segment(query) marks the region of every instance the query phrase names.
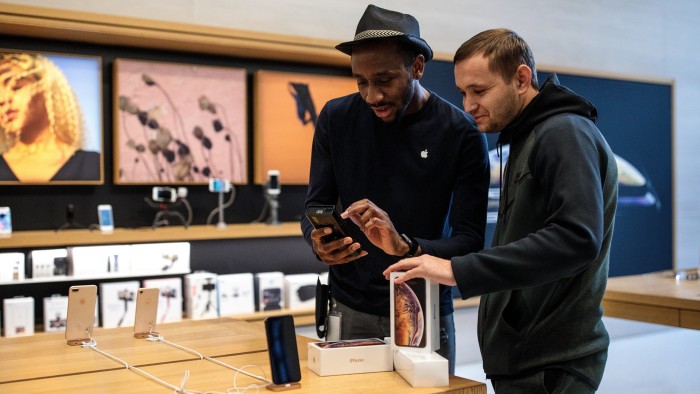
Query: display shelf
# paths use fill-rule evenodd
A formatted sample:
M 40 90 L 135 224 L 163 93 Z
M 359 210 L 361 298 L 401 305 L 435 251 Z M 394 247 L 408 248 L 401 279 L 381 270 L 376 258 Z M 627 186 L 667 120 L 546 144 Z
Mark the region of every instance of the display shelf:
M 71 282 L 99 280 L 121 279 L 128 278 L 135 278 L 156 277 L 185 275 L 190 273 L 190 271 L 172 271 L 165 273 L 136 273 L 110 274 L 86 276 L 69 276 L 69 275 L 49 277 L 31 278 L 26 278 L 22 280 L 8 281 L 0 282 L 0 286 L 9 285 L 35 284 L 42 283 Z
M 73 229 L 57 231 L 53 230 L 21 231 L 14 232 L 9 236 L 0 238 L 0 249 L 12 249 L 54 247 L 111 244 L 123 244 L 157 242 L 193 241 L 202 240 L 257 238 L 302 236 L 299 222 L 287 222 L 277 225 L 270 225 L 262 223 L 231 224 L 224 228 L 219 228 L 215 225 L 172 226 L 168 227 L 116 228 L 112 233 L 103 233 L 98 230 L 78 229 Z

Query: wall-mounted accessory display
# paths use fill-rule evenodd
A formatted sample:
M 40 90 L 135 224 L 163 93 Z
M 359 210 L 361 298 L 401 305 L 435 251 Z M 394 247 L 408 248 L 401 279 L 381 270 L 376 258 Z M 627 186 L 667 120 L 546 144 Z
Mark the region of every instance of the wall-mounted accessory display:
M 0 68 L 2 75 L 0 86 L 0 184 L 103 184 L 102 153 L 103 142 L 102 123 L 101 57 L 73 56 L 32 52 L 0 50 Z
M 207 184 L 209 178 L 225 178 L 236 184 L 247 184 L 246 69 L 185 64 L 116 59 L 114 65 L 114 144 L 115 148 L 114 181 L 118 184 Z
M 255 132 L 255 184 L 262 184 L 266 181 L 268 169 L 278 169 L 284 176 L 284 184 L 308 184 L 312 139 L 317 118 L 321 109 L 328 100 L 357 92 L 357 83 L 354 78 L 324 75 L 267 71 L 258 71 L 255 75 L 254 90 Z

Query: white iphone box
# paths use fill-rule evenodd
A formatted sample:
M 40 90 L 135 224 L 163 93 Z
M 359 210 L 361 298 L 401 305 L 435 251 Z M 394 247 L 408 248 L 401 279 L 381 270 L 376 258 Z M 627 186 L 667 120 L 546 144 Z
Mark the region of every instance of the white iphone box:
M 405 349 L 415 351 L 430 353 L 440 349 L 439 334 L 439 283 L 423 278 L 414 278 L 400 284 L 395 284 L 396 278 L 405 274 L 401 272 L 395 272 L 390 274 L 390 322 L 392 349 L 397 350 Z
M 65 331 L 67 319 L 68 296 L 54 295 L 50 297 L 45 297 L 43 301 L 44 311 L 44 332 L 58 332 Z
M 159 289 L 160 293 L 159 298 L 157 323 L 165 323 L 181 321 L 183 316 L 183 305 L 182 280 L 178 277 L 172 278 L 163 278 L 142 280 L 142 287 L 154 287 Z
M 68 248 L 69 264 L 69 274 L 77 277 L 84 276 L 105 275 L 111 273 L 122 274 L 131 272 L 130 255 L 130 245 L 101 245 L 99 246 L 80 246 Z
M 133 326 L 135 319 L 136 297 L 140 285 L 139 281 L 125 281 L 123 282 L 107 282 L 99 284 L 99 290 L 101 309 L 102 326 L 105 328 L 124 327 Z
M 68 257 L 68 252 L 66 248 L 59 248 L 57 249 L 35 250 L 29 252 L 28 255 L 29 264 L 32 270 L 31 274 L 32 278 L 39 278 L 59 276 L 64 276 L 67 274 L 68 264 L 67 255 Z
M 131 266 L 133 269 L 133 273 L 141 275 L 156 274 L 177 274 L 190 273 L 190 242 L 166 242 L 164 243 L 156 243 L 134 244 L 130 246 Z
M 255 312 L 254 289 L 254 278 L 252 273 L 239 273 L 237 274 L 232 274 L 218 275 L 217 279 L 218 281 L 219 315 L 224 316 L 236 314 L 249 313 Z
M 284 297 L 284 274 L 279 271 L 273 271 L 271 272 L 263 272 L 255 274 L 256 304 L 259 311 L 266 311 L 277 310 L 285 308 Z
M 285 304 L 288 309 L 296 309 L 315 308 L 315 294 L 317 281 L 319 280 L 319 275 L 314 273 L 306 273 L 304 274 L 293 274 L 284 276 Z
M 389 344 L 379 339 L 378 338 L 363 339 L 327 342 L 313 342 L 308 344 L 308 368 L 320 376 L 325 376 L 389 371 L 393 371 L 392 351 Z
M 13 253 L 0 253 L 0 282 L 7 282 L 20 281 L 25 279 L 25 257 L 24 253 L 15 252 Z
M 449 371 L 448 360 L 436 353 L 418 352 L 411 350 L 399 350 L 394 353 L 394 369 L 413 387 L 443 387 L 449 385 Z
M 12 232 L 11 211 L 9 207 L 4 206 L 0 208 L 0 236 L 9 236 Z
M 218 317 L 217 280 L 217 275 L 209 272 L 197 272 L 185 275 L 185 287 L 186 317 L 194 320 L 212 318 Z
M 34 297 L 16 297 L 3 300 L 3 315 L 5 337 L 11 337 L 28 336 L 34 334 Z
M 109 233 L 113 232 L 114 228 L 113 216 L 112 207 L 110 204 L 101 204 L 97 206 L 98 213 L 98 217 L 99 227 L 101 231 L 105 233 Z

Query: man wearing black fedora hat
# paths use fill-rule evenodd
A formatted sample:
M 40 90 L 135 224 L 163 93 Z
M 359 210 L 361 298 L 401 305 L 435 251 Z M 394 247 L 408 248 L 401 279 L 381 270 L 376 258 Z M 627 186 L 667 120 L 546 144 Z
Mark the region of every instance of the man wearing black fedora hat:
M 419 24 L 413 16 L 369 5 L 359 21 L 354 39 L 335 46 L 338 50 L 351 56 L 352 75 L 357 81 L 359 92 L 329 101 L 320 112 L 313 141 L 309 184 L 305 207 L 316 205 L 337 205 L 344 218 L 352 220 L 347 238 L 329 241 L 324 237 L 330 230 L 316 228 L 304 217 L 301 224 L 304 236 L 318 258 L 328 265 L 333 312 L 341 316 L 340 335 L 342 339 L 390 337 L 390 310 L 389 285 L 382 273 L 388 266 L 402 258 L 427 253 L 448 258 L 483 249 L 489 179 L 489 162 L 485 137 L 477 130 L 472 117 L 419 84 L 426 64 L 434 56 L 430 46 L 420 36 Z M 450 372 L 454 373 L 454 324 L 451 286 L 440 286 L 441 352 L 450 362 Z

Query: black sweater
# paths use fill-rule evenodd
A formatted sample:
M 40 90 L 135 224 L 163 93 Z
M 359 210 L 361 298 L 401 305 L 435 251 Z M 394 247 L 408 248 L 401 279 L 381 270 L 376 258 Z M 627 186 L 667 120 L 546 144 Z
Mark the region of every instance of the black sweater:
M 368 198 L 387 213 L 398 231 L 415 237 L 425 253 L 448 258 L 483 249 L 489 172 L 488 152 L 485 137 L 479 133 L 470 117 L 432 92 L 430 98 L 421 110 L 394 124 L 386 124 L 377 118 L 358 93 L 329 101 L 319 115 L 313 142 L 309 187 L 305 205 L 341 203 L 340 210 L 359 199 Z M 381 273 L 399 259 L 372 245 L 355 224 L 349 223 L 351 235 L 370 254 L 351 263 L 329 266 L 329 279 L 333 295 L 338 301 L 358 311 L 381 316 L 389 316 L 389 283 Z M 441 291 L 441 314 L 452 313 L 451 287 L 442 286 Z M 311 223 L 304 218 L 301 223 L 305 239 L 310 243 Z

